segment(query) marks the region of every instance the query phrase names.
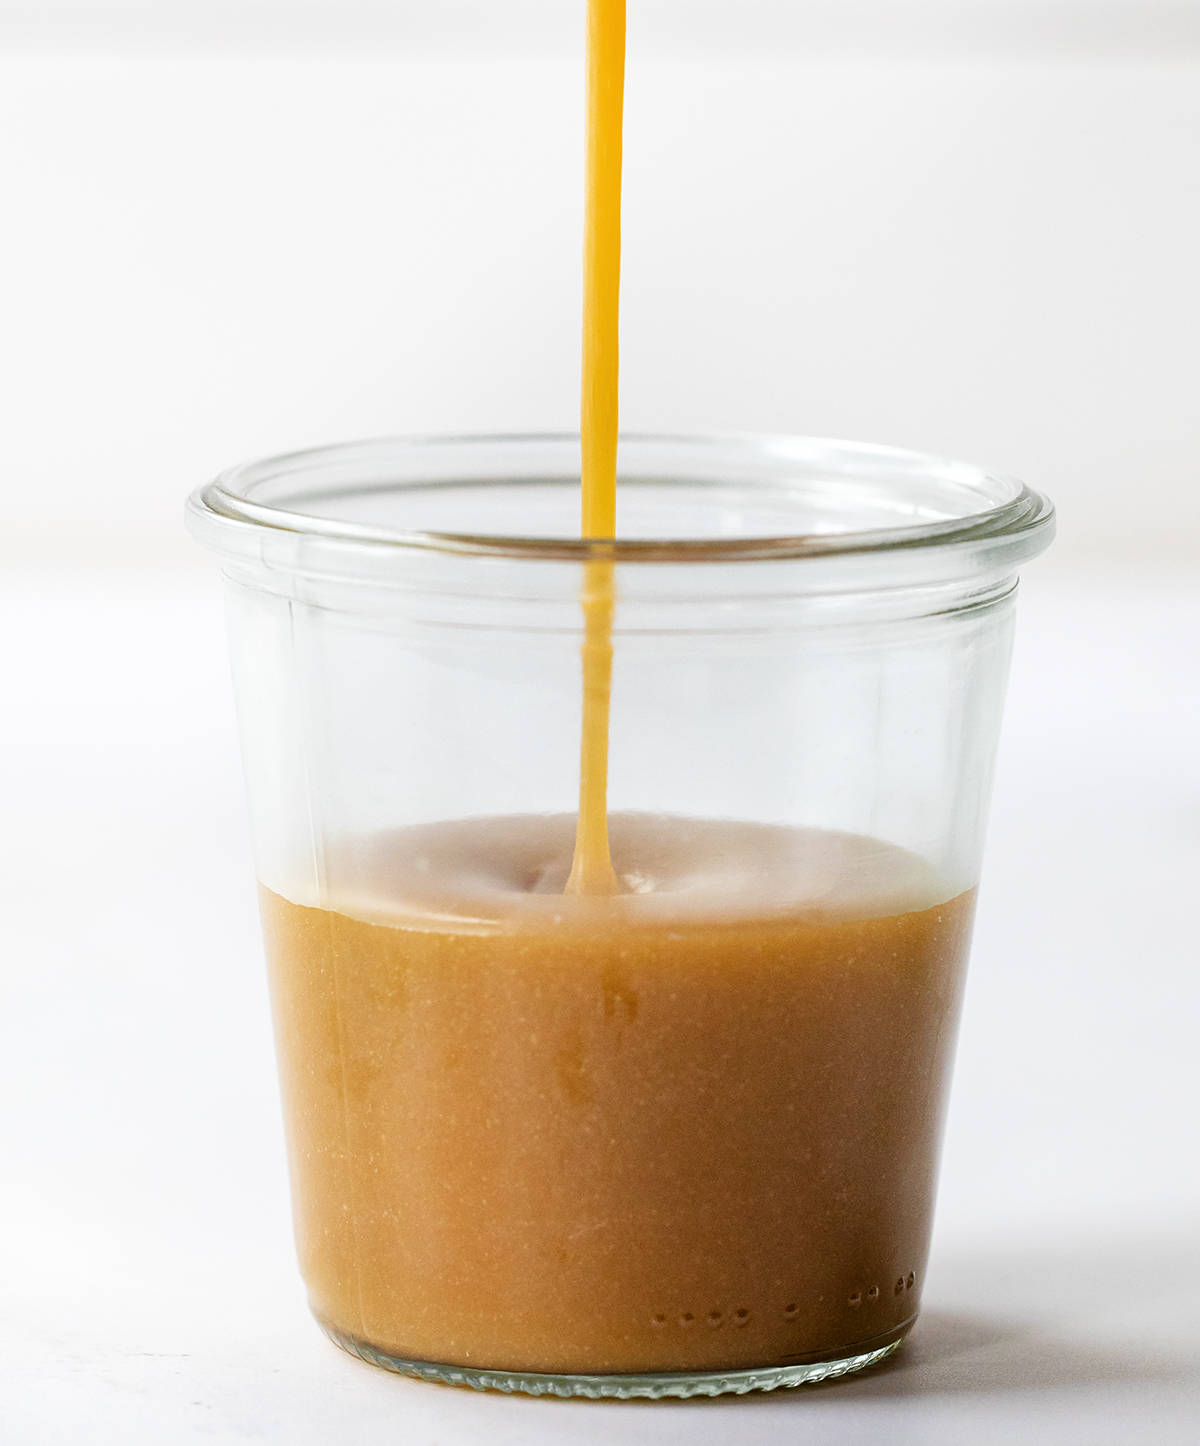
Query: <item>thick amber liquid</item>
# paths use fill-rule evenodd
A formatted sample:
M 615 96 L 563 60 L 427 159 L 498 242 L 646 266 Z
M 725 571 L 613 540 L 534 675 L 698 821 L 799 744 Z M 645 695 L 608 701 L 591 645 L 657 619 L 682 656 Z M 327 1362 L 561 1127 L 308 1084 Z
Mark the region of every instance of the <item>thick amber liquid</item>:
M 914 1316 L 926 1257 L 940 1129 L 973 904 L 970 892 L 951 898 L 914 856 L 862 838 L 749 825 L 613 815 L 612 855 L 624 892 L 604 899 L 563 893 L 576 831 L 572 817 L 478 820 L 399 831 L 329 857 L 344 894 L 314 908 L 263 889 L 301 1261 L 316 1315 L 338 1331 L 400 1358 L 542 1373 L 728 1370 L 843 1357 L 896 1338 Z
M 584 539 L 615 538 L 619 407 L 619 323 L 626 0 L 588 0 L 588 106 L 581 421 L 581 529 Z M 613 563 L 599 558 L 587 563 L 581 599 L 585 632 L 582 651 L 583 681 L 579 801 L 575 850 L 567 887 L 571 893 L 603 895 L 620 891 L 611 863 L 607 819 L 610 706 L 613 662 L 612 633 L 615 599 Z

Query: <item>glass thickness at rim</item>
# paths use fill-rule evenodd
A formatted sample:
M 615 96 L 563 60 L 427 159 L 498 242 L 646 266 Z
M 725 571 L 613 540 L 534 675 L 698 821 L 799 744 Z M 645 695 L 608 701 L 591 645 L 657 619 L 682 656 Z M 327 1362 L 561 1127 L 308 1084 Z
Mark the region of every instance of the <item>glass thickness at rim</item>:
M 193 530 L 219 550 L 243 551 L 249 531 L 279 534 L 353 552 L 413 551 L 509 558 L 516 560 L 702 563 L 795 559 L 835 559 L 949 548 L 984 549 L 994 561 L 1016 564 L 1041 552 L 1053 536 L 1054 510 L 1048 499 L 1016 481 L 972 466 L 903 449 L 814 438 L 736 434 L 622 436 L 623 455 L 639 459 L 619 477 L 627 498 L 646 485 L 694 489 L 745 488 L 748 495 L 771 488 L 780 500 L 806 486 L 842 488 L 852 508 L 855 489 L 870 483 L 895 489 L 943 486 L 949 514 L 916 523 L 820 531 L 779 530 L 728 537 L 644 537 L 595 540 L 425 528 L 390 528 L 363 521 L 323 516 L 302 506 L 261 500 L 262 491 L 328 473 L 324 497 L 339 490 L 392 495 L 489 486 L 577 485 L 577 477 L 562 468 L 579 439 L 571 434 L 499 434 L 384 438 L 313 449 L 246 464 L 223 473 L 188 499 Z M 300 487 L 298 502 L 314 495 Z M 459 465 L 444 473 L 450 457 Z

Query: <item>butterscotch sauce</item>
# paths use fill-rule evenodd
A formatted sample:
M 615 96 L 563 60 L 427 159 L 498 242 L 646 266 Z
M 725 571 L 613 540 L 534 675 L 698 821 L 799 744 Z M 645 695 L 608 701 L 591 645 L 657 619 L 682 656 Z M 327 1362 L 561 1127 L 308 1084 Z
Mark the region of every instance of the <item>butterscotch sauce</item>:
M 571 816 L 469 820 L 402 830 L 329 852 L 329 878 L 348 881 L 325 905 L 263 889 L 300 1255 L 315 1314 L 339 1334 L 400 1358 L 510 1370 L 587 1373 L 747 1368 L 843 1357 L 899 1337 L 914 1314 L 926 1257 L 943 1102 L 973 904 L 912 854 L 856 836 L 620 813 L 610 818 L 612 858 L 622 892 L 609 898 L 563 894 L 575 841 Z
M 621 252 L 621 210 L 626 13 L 625 0 L 588 0 L 588 94 L 581 430 L 581 526 L 584 539 L 611 539 L 615 537 L 619 401 L 619 315 Z M 586 564 L 582 603 L 585 624 L 579 806 L 575 852 L 568 887 L 571 892 L 601 895 L 616 893 L 620 886 L 610 862 L 607 823 L 607 796 L 614 598 L 613 566 L 600 559 Z

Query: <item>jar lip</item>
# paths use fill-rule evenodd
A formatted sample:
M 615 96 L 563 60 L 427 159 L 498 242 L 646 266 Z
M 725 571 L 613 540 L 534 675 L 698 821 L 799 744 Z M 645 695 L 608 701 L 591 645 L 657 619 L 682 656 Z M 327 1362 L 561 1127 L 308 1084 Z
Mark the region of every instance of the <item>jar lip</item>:
M 991 561 L 1018 563 L 1042 552 L 1053 537 L 1055 512 L 1050 499 L 1010 477 L 937 456 L 890 446 L 784 434 L 715 432 L 694 434 L 621 433 L 622 447 L 664 450 L 685 448 L 728 464 L 725 485 L 749 484 L 738 469 L 764 463 L 825 468 L 850 480 L 874 467 L 913 477 L 940 477 L 971 489 L 991 505 L 935 521 L 834 532 L 775 533 L 751 536 L 589 539 L 398 528 L 322 516 L 298 508 L 255 500 L 254 491 L 268 481 L 314 473 L 323 468 L 404 462 L 408 466 L 455 451 L 487 455 L 500 449 L 552 450 L 579 446 L 577 433 L 432 434 L 374 438 L 301 450 L 235 466 L 192 493 L 188 500 L 188 522 L 196 537 L 221 552 L 244 556 L 258 551 L 258 540 L 270 535 L 346 554 L 348 574 L 355 570 L 352 557 L 370 553 L 378 564 L 386 554 L 429 553 L 511 559 L 528 562 L 713 563 L 851 558 L 874 554 L 908 554 L 921 549 L 982 549 Z M 374 490 L 391 492 L 441 486 L 538 483 L 548 479 L 514 474 L 429 481 L 422 478 L 374 483 Z M 699 488 L 709 479 L 684 475 L 677 479 L 653 478 Z M 637 487 L 642 478 L 621 476 L 621 489 Z

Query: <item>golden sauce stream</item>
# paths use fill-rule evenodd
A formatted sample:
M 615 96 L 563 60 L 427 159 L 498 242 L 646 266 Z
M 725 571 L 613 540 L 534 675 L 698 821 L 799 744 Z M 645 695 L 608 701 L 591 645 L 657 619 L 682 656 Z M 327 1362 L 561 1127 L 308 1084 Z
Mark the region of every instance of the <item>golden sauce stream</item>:
M 611 540 L 615 535 L 618 430 L 619 314 L 621 251 L 621 197 L 626 16 L 626 0 L 588 0 L 588 108 L 581 428 L 582 448 L 582 537 Z M 621 891 L 611 862 L 607 815 L 607 798 L 614 597 L 613 563 L 606 561 L 587 562 L 581 600 L 584 620 L 582 715 L 579 806 L 574 859 L 566 891 L 602 895 Z

